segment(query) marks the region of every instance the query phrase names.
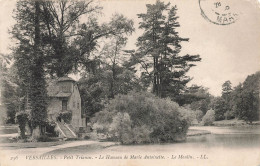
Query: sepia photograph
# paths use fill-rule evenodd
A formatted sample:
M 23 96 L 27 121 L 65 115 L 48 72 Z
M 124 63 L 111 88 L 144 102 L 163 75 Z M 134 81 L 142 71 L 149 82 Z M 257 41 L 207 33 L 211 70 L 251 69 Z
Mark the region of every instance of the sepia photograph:
M 260 0 L 0 0 L 0 166 L 94 166 L 98 165 L 115 166 L 260 166 Z

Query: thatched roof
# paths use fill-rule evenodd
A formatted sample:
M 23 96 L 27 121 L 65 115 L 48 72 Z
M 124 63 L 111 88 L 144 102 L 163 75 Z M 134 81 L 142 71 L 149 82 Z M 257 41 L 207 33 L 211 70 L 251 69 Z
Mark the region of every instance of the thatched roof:
M 72 81 L 75 82 L 75 80 L 69 77 L 65 76 L 66 77 L 60 77 L 58 80 L 58 82 L 68 81 Z
M 47 91 L 47 95 L 50 97 L 68 97 L 72 94 L 70 93 L 65 93 L 60 91 L 58 84 L 58 82 L 68 81 L 72 81 L 74 82 L 76 81 L 69 77 L 60 77 L 62 78 L 49 80 L 46 82 L 48 82 Z

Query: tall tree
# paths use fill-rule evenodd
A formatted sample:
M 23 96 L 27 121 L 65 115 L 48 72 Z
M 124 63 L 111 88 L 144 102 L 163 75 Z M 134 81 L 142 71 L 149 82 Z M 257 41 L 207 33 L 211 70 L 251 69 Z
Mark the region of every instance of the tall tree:
M 80 1 L 60 0 L 58 1 L 46 1 L 42 2 L 42 19 L 44 23 L 46 30 L 44 36 L 44 42 L 50 46 L 53 51 L 48 57 L 48 61 L 49 63 L 48 67 L 50 75 L 55 75 L 61 77 L 67 74 L 73 70 L 78 59 L 73 52 L 71 45 L 72 45 L 73 39 L 77 35 L 84 35 L 77 33 L 77 29 L 81 26 L 80 23 L 81 16 L 90 17 L 96 13 L 100 12 L 100 7 L 94 4 L 94 0 Z M 91 51 L 92 47 L 91 49 L 86 51 Z
M 230 99 L 230 95 L 232 91 L 232 85 L 230 81 L 228 80 L 227 82 L 226 80 L 222 86 L 222 95 L 223 99 L 227 101 L 227 103 Z
M 139 29 L 144 29 L 143 35 L 138 38 L 138 44 L 137 42 L 138 49 L 135 55 L 139 62 L 145 69 L 147 78 L 152 77 L 151 81 L 153 82 L 153 93 L 160 97 L 171 97 L 174 99 L 182 93 L 190 79 L 186 74 L 192 66 L 196 66 L 190 62 L 200 61 L 199 55 L 190 55 L 180 56 L 181 47 L 180 43 L 183 41 L 188 41 L 188 38 L 181 38 L 176 30 L 177 27 L 181 27 L 177 21 L 178 17 L 176 16 L 177 6 L 170 7 L 170 3 L 166 4 L 157 0 L 156 3 L 152 5 L 150 4 L 147 5 L 147 12 L 142 14 L 138 14 L 138 17 L 142 19 L 139 25 Z M 150 69 L 152 66 L 152 70 Z
M 43 53 L 41 49 L 41 45 L 40 26 L 40 2 L 35 0 L 34 4 L 35 8 L 34 27 L 34 33 L 35 31 L 34 40 L 34 44 L 33 51 L 34 55 L 32 58 L 32 63 L 33 61 L 31 68 L 32 68 L 31 89 L 30 97 L 31 101 L 31 120 L 32 126 L 35 130 L 38 126 L 40 130 L 40 135 L 44 134 L 43 126 L 44 128 L 47 118 L 47 94 L 45 77 L 44 66 L 44 58 Z M 36 137 L 37 135 L 39 133 L 36 133 Z
M 113 37 L 104 45 L 100 53 L 99 57 L 102 62 L 104 65 L 104 69 L 105 79 L 104 79 L 109 85 L 109 98 L 114 98 L 115 95 L 119 93 L 124 94 L 125 94 L 130 90 L 132 90 L 131 85 L 134 81 L 135 77 L 135 73 L 128 69 L 124 67 L 124 65 L 128 59 L 129 59 L 128 54 L 124 54 L 123 49 L 125 47 L 127 40 L 127 38 L 125 34 L 121 34 Z M 129 29 L 130 34 L 134 29 L 133 26 L 132 29 Z
M 108 23 L 104 23 L 100 25 L 97 21 L 97 17 L 102 8 L 97 5 L 93 0 L 79 1 L 59 0 L 57 1 L 47 1 L 43 2 L 42 16 L 45 27 L 44 42 L 49 45 L 52 51 L 47 58 L 47 69 L 50 74 L 56 76 L 61 77 L 75 71 L 80 67 L 84 69 L 92 67 L 93 61 L 90 56 L 98 44 L 98 39 L 130 32 L 132 27 L 133 22 L 120 15 L 115 15 Z
M 255 72 L 257 73 L 248 76 L 244 82 L 235 88 L 235 92 L 232 93 L 232 100 L 233 108 L 235 108 L 235 112 L 237 117 L 240 119 L 246 120 L 247 122 L 251 122 L 254 120 L 259 120 L 259 116 L 260 112 L 259 104 L 260 100 L 259 101 L 260 81 L 260 72 Z
M 20 110 L 30 110 L 30 118 L 33 129 L 42 128 L 45 122 L 47 117 L 46 104 L 47 93 L 46 92 L 45 73 L 44 69 L 45 61 L 45 54 L 44 50 L 45 46 L 42 42 L 43 25 L 41 23 L 41 1 L 18 1 L 16 10 L 14 18 L 17 22 L 14 26 L 11 33 L 16 40 L 17 38 L 17 44 L 15 48 L 14 46 L 15 61 L 14 65 L 17 69 L 18 80 L 18 84 L 21 91 L 19 94 L 19 98 L 23 100 L 20 104 Z M 42 130 L 36 134 L 43 134 L 43 130 Z

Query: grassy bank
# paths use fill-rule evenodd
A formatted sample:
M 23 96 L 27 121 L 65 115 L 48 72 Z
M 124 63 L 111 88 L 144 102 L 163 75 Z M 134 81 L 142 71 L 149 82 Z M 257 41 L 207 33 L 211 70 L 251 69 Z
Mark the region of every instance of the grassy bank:
M 197 136 L 211 134 L 211 132 L 204 130 L 190 129 L 189 129 L 187 133 L 187 137 L 193 136 Z
M 213 122 L 213 125 L 216 126 L 245 126 L 249 125 L 247 126 L 252 125 L 260 125 L 260 121 L 255 121 L 251 123 L 253 124 L 249 124 L 244 121 L 244 120 L 233 119 L 231 120 L 227 120 L 217 121 Z

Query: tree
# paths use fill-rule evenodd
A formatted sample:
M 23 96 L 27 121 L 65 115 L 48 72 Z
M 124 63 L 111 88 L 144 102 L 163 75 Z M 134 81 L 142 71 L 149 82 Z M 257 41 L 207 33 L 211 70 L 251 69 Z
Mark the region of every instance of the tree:
M 242 119 L 246 121 L 251 123 L 254 120 L 258 120 L 259 118 L 259 96 L 260 76 L 260 71 L 256 73 L 248 76 L 245 81 L 241 84 L 238 85 L 231 94 L 232 96 L 232 101 L 231 99 L 232 104 L 232 108 L 234 113 L 237 118 Z
M 14 47 L 15 61 L 15 65 L 18 70 L 19 86 L 21 90 L 19 97 L 23 99 L 21 106 L 21 110 L 31 110 L 29 118 L 33 127 L 41 127 L 45 122 L 47 116 L 46 111 L 46 88 L 45 77 L 50 76 L 56 76 L 60 77 L 68 74 L 76 70 L 80 66 L 84 69 L 89 69 L 93 66 L 89 65 L 94 62 L 91 58 L 91 52 L 96 48 L 98 40 L 103 37 L 108 37 L 130 32 L 131 31 L 133 22 L 120 15 L 115 15 L 110 22 L 99 25 L 97 22 L 96 15 L 101 8 L 93 4 L 93 0 L 87 1 L 74 1 L 61 0 L 57 1 L 17 1 L 17 9 L 14 17 L 17 22 L 11 32 L 14 38 L 18 41 L 16 47 Z M 82 24 L 79 17 L 89 15 L 88 20 Z
M 182 92 L 185 88 L 186 84 L 191 80 L 186 74 L 192 66 L 196 65 L 189 63 L 192 62 L 200 61 L 199 55 L 189 55 L 181 56 L 179 55 L 181 48 L 180 42 L 190 40 L 186 38 L 181 38 L 176 30 L 177 27 L 181 27 L 177 21 L 178 17 L 176 16 L 177 6 L 170 7 L 170 3 L 166 4 L 157 0 L 156 3 L 152 5 L 150 4 L 146 5 L 147 9 L 147 13 L 139 14 L 137 16 L 143 20 L 139 24 L 139 28 L 144 30 L 143 35 L 138 38 L 137 44 L 138 48 L 137 53 L 134 54 L 135 58 L 140 65 L 144 67 L 145 71 L 142 76 L 148 78 L 148 82 L 153 82 L 153 93 L 160 97 L 170 97 L 176 99 Z
M 112 15 L 112 21 L 109 23 L 115 33 L 105 40 L 100 50 L 93 51 L 92 55 L 88 57 L 89 59 L 85 62 L 86 71 L 82 77 L 79 82 L 79 89 L 81 94 L 82 100 L 82 107 L 90 117 L 95 113 L 101 110 L 106 102 L 118 94 L 125 94 L 131 90 L 137 85 L 137 81 L 134 70 L 126 64 L 128 58 L 122 50 L 127 42 L 127 36 L 131 34 L 134 30 L 133 25 L 133 21 L 125 18 L 124 16 L 119 14 Z M 115 27 L 121 27 L 116 32 Z M 122 27 L 126 27 L 124 29 L 122 32 Z
M 41 12 L 41 1 L 17 1 L 17 9 L 14 17 L 17 22 L 14 26 L 11 32 L 14 38 L 18 41 L 17 45 L 14 49 L 15 58 L 15 64 L 14 64 L 17 69 L 18 81 L 19 88 L 22 89 L 18 97 L 24 100 L 20 104 L 20 111 L 29 111 L 30 115 L 29 117 L 31 124 L 34 129 L 40 126 L 40 133 L 37 132 L 36 138 L 38 134 L 44 134 L 42 128 L 45 123 L 47 117 L 46 102 L 47 96 L 46 89 L 44 65 L 45 65 L 44 52 L 45 45 L 42 42 L 42 33 L 41 29 L 42 27 L 40 14 Z
M 102 64 L 104 65 L 103 70 L 104 68 L 104 81 L 108 83 L 109 89 L 109 93 L 108 97 L 113 99 L 115 95 L 119 93 L 124 94 L 125 94 L 129 91 L 133 90 L 133 86 L 131 84 L 134 82 L 135 78 L 135 73 L 132 71 L 124 67 L 124 65 L 128 59 L 127 54 L 124 54 L 123 50 L 121 50 L 125 47 L 127 40 L 126 35 L 131 34 L 134 30 L 133 25 L 132 23 L 132 28 L 125 34 L 118 35 L 111 38 L 103 47 L 100 53 L 99 59 L 100 59 Z
M 259 95 L 258 95 L 252 91 L 245 89 L 242 93 L 241 95 L 242 99 L 242 103 L 240 103 L 241 108 L 240 113 L 240 118 L 248 122 L 252 123 L 252 121 L 260 119 L 259 118 Z
M 215 119 L 216 121 L 220 120 L 224 120 L 225 118 L 225 114 L 229 109 L 228 105 L 227 104 L 223 98 L 222 97 L 218 97 L 214 99 L 213 100 L 211 104 L 212 109 L 215 111 Z
M 47 94 L 45 77 L 44 66 L 44 57 L 41 49 L 40 28 L 40 4 L 39 0 L 34 2 L 35 7 L 34 28 L 35 28 L 34 43 L 33 51 L 34 55 L 32 58 L 33 63 L 31 67 L 32 68 L 31 89 L 30 97 L 31 103 L 31 122 L 33 129 L 36 129 L 38 126 L 40 130 L 40 135 L 44 135 L 45 134 L 43 128 L 45 126 L 47 119 Z M 38 137 L 38 133 L 34 133 L 37 134 L 34 136 Z
M 230 99 L 230 95 L 232 91 L 232 85 L 230 81 L 228 80 L 227 82 L 226 80 L 222 86 L 222 98 L 228 103 Z
M 81 36 L 85 39 L 91 38 L 85 44 L 85 49 L 80 49 L 82 56 L 87 52 L 88 53 L 93 50 L 95 43 L 91 43 L 92 37 L 91 29 L 85 34 L 76 31 L 80 29 L 87 26 L 85 24 L 81 25 L 80 22 L 80 18 L 83 16 L 90 17 L 95 14 L 100 12 L 100 7 L 94 4 L 93 0 L 83 1 L 76 1 L 61 0 L 57 1 L 42 1 L 42 7 L 41 14 L 42 18 L 45 28 L 43 41 L 50 46 L 51 51 L 52 50 L 51 54 L 47 56 L 49 74 L 61 77 L 71 72 L 76 66 L 78 62 L 79 56 L 74 53 L 75 49 L 73 46 L 73 41 L 77 35 Z
M 70 73 L 77 71 L 79 67 L 87 70 L 93 66 L 89 65 L 94 63 L 92 58 L 91 60 L 91 53 L 95 50 L 98 45 L 98 40 L 104 37 L 108 37 L 120 35 L 124 33 L 131 33 L 133 28 L 133 21 L 126 18 L 122 15 L 114 15 L 110 22 L 99 25 L 97 21 L 97 16 L 101 11 L 102 8 L 95 4 L 94 0 L 80 1 L 74 1 L 61 0 L 57 1 L 47 1 L 43 2 L 42 16 L 45 27 L 44 42 L 50 46 L 50 50 L 52 50 L 47 58 L 48 65 L 48 72 L 51 76 L 55 76 L 61 77 Z M 83 16 L 88 19 L 83 23 L 80 18 Z
M 15 115 L 18 108 L 19 99 L 17 95 L 18 91 L 18 88 L 15 76 L 15 71 L 13 67 L 7 67 L 10 65 L 12 57 L 9 55 L 4 54 L 0 54 L 0 83 L 1 87 L 0 88 L 1 96 L 0 101 L 4 109 L 3 112 L 6 108 L 6 114 L 3 120 L 3 122 L 7 123 L 11 123 L 14 124 L 15 122 Z
M 83 77 L 78 81 L 80 96 L 81 94 L 82 103 L 81 101 L 82 107 L 82 111 L 85 112 L 88 117 L 92 117 L 95 113 L 101 111 L 104 107 L 104 105 L 107 101 L 106 93 L 105 88 L 107 88 L 103 85 L 102 72 L 100 71 L 95 74 L 89 74 L 85 77 Z
M 201 110 L 203 113 L 203 115 L 206 114 L 207 110 L 211 109 L 210 108 L 210 103 L 213 97 L 212 96 L 208 91 L 208 88 L 202 87 L 204 86 L 192 85 L 191 87 L 187 87 L 182 95 L 177 99 L 176 100 L 180 105 L 189 104 L 190 104 L 190 108 L 195 111 L 196 110 Z

